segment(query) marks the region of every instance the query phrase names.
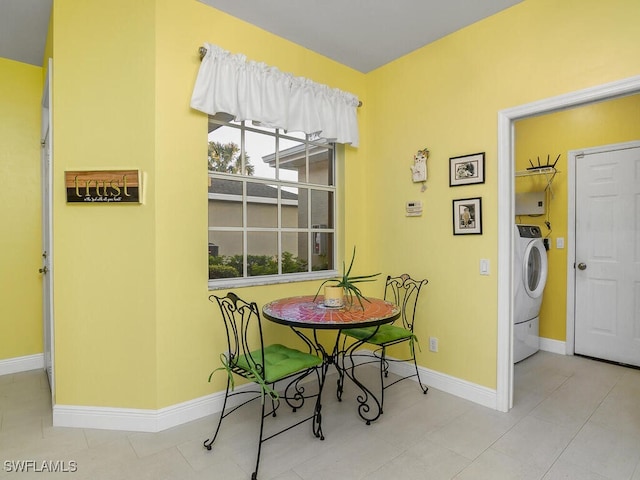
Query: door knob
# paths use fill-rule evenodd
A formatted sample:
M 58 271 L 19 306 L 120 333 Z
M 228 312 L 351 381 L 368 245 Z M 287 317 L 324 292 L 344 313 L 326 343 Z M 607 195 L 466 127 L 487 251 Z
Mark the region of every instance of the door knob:
M 587 266 L 586 264 L 581 262 L 581 263 L 578 264 L 578 269 L 582 270 L 586 270 Z
M 48 268 L 47 266 L 43 266 L 45 267 L 38 269 L 39 273 L 46 274 L 48 272 Z

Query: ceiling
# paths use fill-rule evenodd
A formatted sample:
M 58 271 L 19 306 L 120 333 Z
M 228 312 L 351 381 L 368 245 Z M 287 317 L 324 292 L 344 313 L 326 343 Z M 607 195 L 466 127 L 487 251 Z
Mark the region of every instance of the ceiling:
M 522 0 L 291 0 L 198 0 L 218 9 L 364 73 L 368 72 L 451 33 L 521 2 Z
M 257 0 L 198 0 L 202 2 L 350 67 L 365 73 L 462 28 L 519 3 L 524 0 Z M 0 57 L 40 66 L 42 64 L 52 0 L 0 0 Z
M 0 57 L 38 66 L 42 66 L 52 4 L 52 0 L 0 0 Z

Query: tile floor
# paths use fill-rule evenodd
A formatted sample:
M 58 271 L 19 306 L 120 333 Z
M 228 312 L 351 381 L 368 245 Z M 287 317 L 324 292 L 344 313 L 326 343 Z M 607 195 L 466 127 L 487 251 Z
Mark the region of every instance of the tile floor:
M 258 478 L 283 480 L 358 479 L 449 479 L 640 480 L 640 371 L 585 359 L 541 352 L 516 365 L 514 408 L 506 415 L 431 388 L 425 397 L 412 381 L 405 381 L 388 390 L 386 412 L 378 421 L 367 427 L 356 414 L 353 388 L 347 387 L 342 404 L 334 399 L 335 374 L 329 377 L 324 398 L 324 442 L 313 438 L 309 422 L 265 443 Z M 41 370 L 0 376 L 0 479 L 56 478 L 83 479 L 154 479 L 248 479 L 254 463 L 257 407 L 245 407 L 226 419 L 219 439 L 210 453 L 201 444 L 215 425 L 216 415 L 156 434 L 52 427 L 47 379 Z M 75 473 L 12 472 L 18 460 L 63 461 L 67 469 L 78 468 Z M 295 416 L 284 409 L 276 419 L 268 419 L 270 428 Z M 373 380 L 373 371 L 364 374 Z

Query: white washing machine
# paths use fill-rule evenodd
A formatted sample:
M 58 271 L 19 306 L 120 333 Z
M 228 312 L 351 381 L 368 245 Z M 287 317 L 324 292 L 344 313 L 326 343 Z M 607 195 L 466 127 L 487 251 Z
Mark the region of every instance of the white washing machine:
M 514 281 L 515 285 L 514 312 L 514 364 L 536 353 L 539 349 L 539 315 L 548 273 L 547 256 L 540 228 L 535 225 L 529 225 L 515 224 L 514 264 Z

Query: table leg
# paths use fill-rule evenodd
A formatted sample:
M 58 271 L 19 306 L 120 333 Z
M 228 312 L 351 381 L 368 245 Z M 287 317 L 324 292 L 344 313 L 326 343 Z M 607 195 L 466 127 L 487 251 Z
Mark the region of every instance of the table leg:
M 337 399 L 342 402 L 345 375 L 361 390 L 355 399 L 359 402 L 358 414 L 368 425 L 379 418 L 382 413 L 382 406 L 377 397 L 355 375 L 356 365 L 354 358 L 354 353 L 361 345 L 365 344 L 368 338 L 356 342 L 348 346 L 340 346 L 340 332 L 337 333 L 336 340 L 332 351 L 328 352 L 320 342 L 317 336 L 317 330 L 313 329 L 313 340 L 308 337 L 296 328 L 290 327 L 312 349 L 321 354 L 323 361 L 321 372 L 320 385 L 314 413 L 313 430 L 314 435 L 324 441 L 324 437 L 321 426 L 322 414 L 321 396 L 329 366 L 334 364 L 338 373 L 337 388 Z M 345 360 L 348 356 L 351 366 L 346 366 Z M 371 336 L 375 335 L 378 329 L 375 329 Z
M 328 368 L 328 364 L 323 361 L 321 368 L 319 383 L 319 391 L 316 399 L 316 403 L 314 409 L 314 414 L 312 422 L 312 430 L 315 436 L 321 440 L 325 439 L 322 429 L 322 406 L 321 401 L 322 393 L 325 381 Z
M 318 340 L 316 330 L 313 331 L 313 340 L 297 329 L 293 327 L 290 328 L 309 346 L 310 351 L 314 350 L 322 356 L 323 362 L 320 368 L 319 381 L 319 390 L 316 398 L 316 402 L 314 408 L 314 413 L 312 421 L 312 431 L 314 435 L 321 440 L 325 439 L 322 429 L 322 402 L 321 404 L 322 393 L 328 369 L 332 361 L 331 355 L 328 354 L 322 345 Z
M 380 402 L 376 396 L 357 378 L 355 373 L 356 367 L 356 363 L 354 359 L 354 352 L 368 340 L 366 339 L 356 342 L 348 346 L 343 344 L 342 350 L 339 347 L 339 340 L 340 334 L 338 334 L 335 347 L 336 365 L 339 374 L 337 395 L 340 402 L 342 397 L 345 374 L 362 392 L 355 397 L 359 403 L 358 410 L 359 416 L 369 425 L 380 417 L 382 413 L 382 407 Z M 345 359 L 348 357 L 351 365 L 347 367 Z

